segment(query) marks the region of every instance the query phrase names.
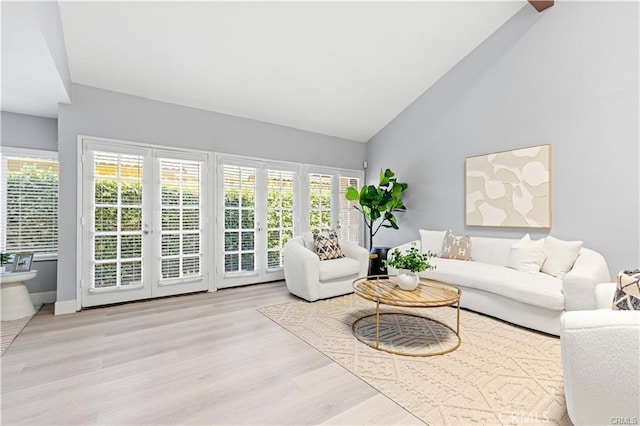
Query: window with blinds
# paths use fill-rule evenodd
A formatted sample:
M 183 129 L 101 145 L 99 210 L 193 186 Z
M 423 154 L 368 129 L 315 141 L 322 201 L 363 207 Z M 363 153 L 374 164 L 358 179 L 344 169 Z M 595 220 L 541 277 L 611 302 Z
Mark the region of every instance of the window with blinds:
M 293 238 L 294 228 L 294 172 L 290 171 L 274 170 L 267 170 L 267 268 L 272 269 L 283 267 L 283 260 L 282 251 L 286 242 Z
M 332 185 L 332 176 L 330 175 L 311 173 L 309 176 L 309 218 L 310 231 L 314 232 L 318 231 L 323 232 L 327 232 L 331 230 L 332 226 L 332 212 L 331 207 Z
M 143 193 L 142 181 L 143 177 L 143 156 L 127 155 L 104 152 L 95 152 L 93 157 L 94 195 L 93 199 L 92 232 L 92 251 L 93 255 L 92 282 L 94 288 L 110 288 L 137 285 L 141 284 L 143 269 L 142 213 Z
M 161 194 L 161 220 L 162 224 L 161 237 L 161 280 L 200 276 L 201 254 L 201 205 L 200 201 L 201 173 L 201 163 L 197 161 L 190 161 L 160 158 Z
M 256 234 L 255 227 L 256 169 L 229 165 L 224 165 L 224 273 L 245 272 L 255 271 Z
M 0 251 L 9 253 L 24 252 L 34 252 L 37 257 L 56 256 L 58 247 L 58 167 L 57 154 L 44 151 L 20 150 L 16 149 L 15 152 L 4 149 L 1 156 L 2 196 L 3 211 L 0 223 L 2 238 Z
M 362 216 L 360 212 L 354 208 L 355 202 L 346 199 L 347 188 L 351 186 L 359 190 L 360 188 L 360 178 L 341 176 L 339 180 L 339 198 L 340 202 L 339 213 L 339 240 L 359 244 L 362 226 Z

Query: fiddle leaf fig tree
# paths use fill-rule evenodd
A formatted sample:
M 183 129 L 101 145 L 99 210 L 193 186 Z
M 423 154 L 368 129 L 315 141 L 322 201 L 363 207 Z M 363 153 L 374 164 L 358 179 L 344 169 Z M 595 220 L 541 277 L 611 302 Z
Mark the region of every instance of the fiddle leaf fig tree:
M 408 184 L 398 182 L 393 171 L 387 169 L 381 173 L 378 186 L 372 185 L 365 186 L 359 191 L 353 187 L 347 187 L 346 199 L 358 203 L 353 207 L 362 213 L 369 235 L 369 249 L 373 249 L 373 238 L 382 227 L 398 229 L 397 220 L 393 213 L 407 210 L 402 201 L 402 193 L 408 188 Z

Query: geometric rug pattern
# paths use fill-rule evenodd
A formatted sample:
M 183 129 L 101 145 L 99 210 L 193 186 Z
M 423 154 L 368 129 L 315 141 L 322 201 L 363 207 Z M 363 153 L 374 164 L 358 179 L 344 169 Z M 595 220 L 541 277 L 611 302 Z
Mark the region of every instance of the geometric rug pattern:
M 460 326 L 461 346 L 448 354 L 429 357 L 414 357 L 391 354 L 373 349 L 358 341 L 352 334 L 352 323 L 362 316 L 375 313 L 375 304 L 352 294 L 345 296 L 314 302 L 298 301 L 261 308 L 260 312 L 368 383 L 389 398 L 429 425 L 571 424 L 566 411 L 563 389 L 559 338 L 524 329 L 477 313 L 461 310 Z M 450 307 L 410 309 L 380 305 L 380 313 L 398 312 L 411 313 L 442 322 L 455 329 L 457 309 Z M 414 324 L 409 327 L 409 339 L 398 339 L 402 348 L 412 347 L 419 332 Z M 445 340 L 451 338 L 450 334 L 441 336 Z

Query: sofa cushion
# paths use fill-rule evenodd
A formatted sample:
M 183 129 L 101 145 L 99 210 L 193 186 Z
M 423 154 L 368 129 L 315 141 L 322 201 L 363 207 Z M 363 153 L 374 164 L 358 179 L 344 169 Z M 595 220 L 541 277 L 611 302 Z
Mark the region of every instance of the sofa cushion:
M 528 233 L 522 239 L 512 246 L 506 266 L 522 272 L 533 273 L 538 273 L 540 270 L 546 258 L 546 252 L 544 248 L 544 239 L 532 241 Z
M 478 237 L 471 237 L 473 247 L 472 256 L 473 261 L 503 266 L 506 266 L 511 247 L 520 240 L 514 239 Z
M 462 236 L 457 236 L 453 234 L 451 230 L 447 231 L 442 245 L 442 249 L 440 253 L 440 257 L 450 259 L 465 260 L 463 261 L 471 260 L 472 257 L 471 252 L 472 247 L 470 238 L 468 235 Z
M 571 270 L 578 256 L 583 245 L 583 241 L 565 241 L 557 239 L 551 236 L 547 236 L 545 239 L 545 250 L 547 253 L 547 257 L 541 269 L 542 272 L 556 277 L 561 278 L 568 272 Z
M 543 249 L 535 247 L 512 247 L 510 253 L 507 264 L 507 267 L 523 272 L 528 273 L 536 274 L 540 272 L 540 269 L 546 258 L 546 254 Z
M 433 263 L 437 266 L 437 270 L 420 272 L 420 276 L 462 287 L 472 288 L 496 294 L 531 305 L 537 306 L 551 310 L 564 310 L 564 296 L 562 290 L 562 280 L 544 273 L 530 274 L 501 266 L 471 261 L 471 262 L 448 259 L 434 258 Z M 461 300 L 464 306 L 464 289 Z
M 420 229 L 419 231 L 421 243 L 421 249 L 422 253 L 432 252 L 439 256 L 441 252 L 443 242 L 447 231 L 432 231 Z
M 354 259 L 343 257 L 343 258 L 328 260 L 319 263 L 319 281 L 326 281 L 348 277 L 349 276 L 358 275 L 360 270 L 360 265 L 358 261 Z

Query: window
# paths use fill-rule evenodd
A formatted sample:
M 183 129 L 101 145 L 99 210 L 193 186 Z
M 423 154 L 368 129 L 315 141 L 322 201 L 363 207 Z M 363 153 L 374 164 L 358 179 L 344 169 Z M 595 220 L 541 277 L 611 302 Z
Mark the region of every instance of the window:
M 332 207 L 331 203 L 332 193 L 332 176 L 330 175 L 311 173 L 309 176 L 309 206 L 310 228 L 312 231 L 329 232 L 332 228 Z
M 355 203 L 346 199 L 347 188 L 351 186 L 359 190 L 360 188 L 360 179 L 356 177 L 339 176 L 339 198 L 340 202 L 339 215 L 339 236 L 340 240 L 358 244 L 360 243 L 360 237 L 362 226 L 361 220 L 362 216 L 360 212 L 354 207 Z
M 143 157 L 136 155 L 124 155 L 106 152 L 95 152 L 93 164 L 94 188 L 93 205 L 94 209 L 93 240 L 93 280 L 95 288 L 101 288 L 137 285 L 141 284 L 143 247 L 142 236 L 142 213 L 143 191 L 142 187 L 143 173 Z
M 161 279 L 167 279 L 200 276 L 201 252 L 201 212 L 200 205 L 201 163 L 197 161 L 191 161 L 160 158 L 161 183 L 161 220 L 162 224 L 161 237 L 162 241 L 161 262 Z
M 256 169 L 229 165 L 224 165 L 224 172 L 224 255 L 225 273 L 244 272 L 251 272 L 255 270 L 256 233 L 255 222 Z
M 267 239 L 268 243 L 267 254 L 267 267 L 271 269 L 283 267 L 283 259 L 282 252 L 287 241 L 293 238 L 294 230 L 294 172 L 290 171 L 274 170 L 267 170 Z
M 52 256 L 57 255 L 58 239 L 58 168 L 57 153 L 53 152 L 12 148 L 6 148 L 1 151 L 0 160 L 2 195 L 2 217 L 0 221 L 1 232 L 0 251 L 13 253 L 23 251 L 33 251 L 37 257 Z
M 362 228 L 358 213 L 346 199 L 342 202 L 347 186 L 360 186 L 365 174 L 359 171 L 229 155 L 218 154 L 216 159 L 218 191 L 217 196 L 217 221 L 216 287 L 223 288 L 284 279 L 284 247 L 293 238 L 307 232 L 337 230 L 342 241 L 361 242 Z

